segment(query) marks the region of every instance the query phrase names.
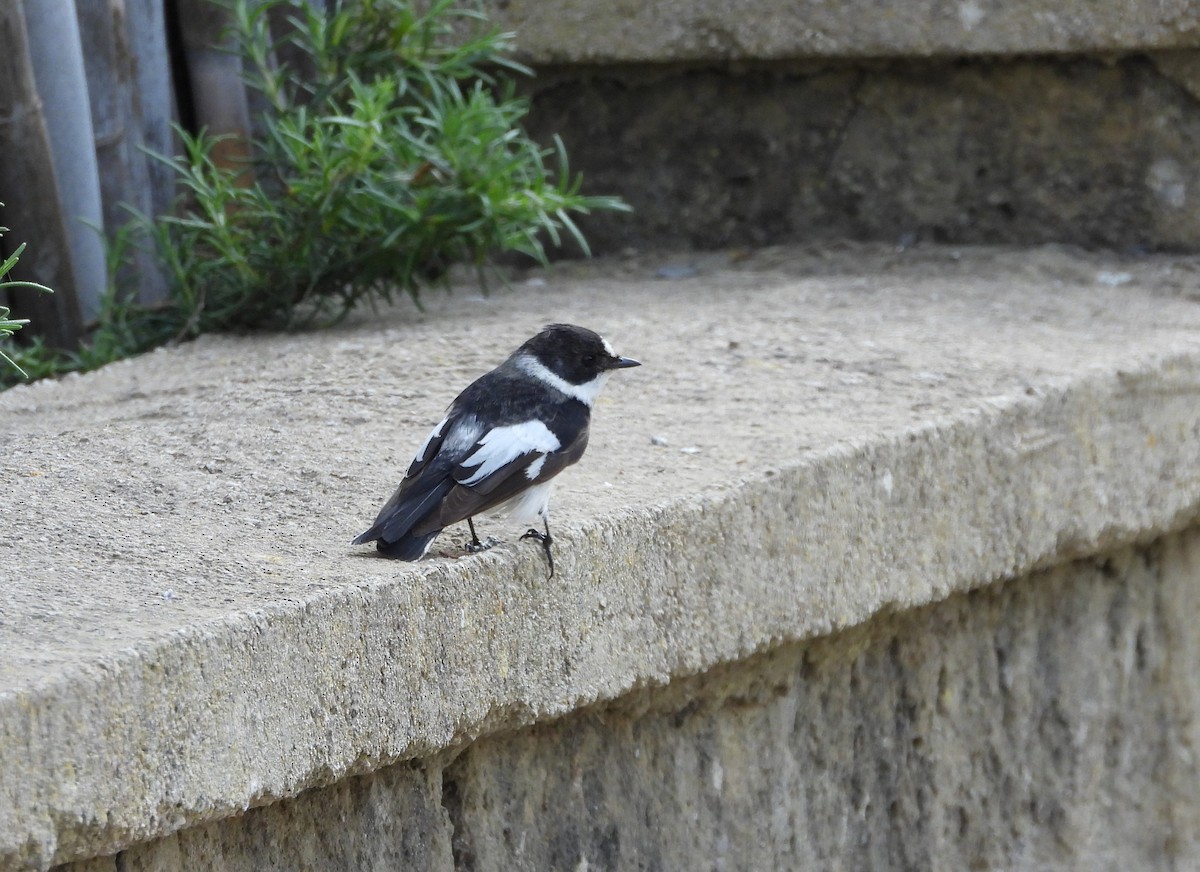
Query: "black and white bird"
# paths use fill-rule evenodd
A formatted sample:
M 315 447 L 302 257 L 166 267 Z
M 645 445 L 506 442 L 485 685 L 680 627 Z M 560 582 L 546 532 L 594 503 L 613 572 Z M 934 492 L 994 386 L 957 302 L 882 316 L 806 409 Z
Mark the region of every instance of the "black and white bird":
M 373 525 L 353 541 L 353 545 L 376 542 L 378 551 L 387 557 L 412 561 L 422 557 L 443 528 L 466 519 L 472 536 L 471 551 L 484 548 L 476 533 L 472 517 L 485 512 L 505 512 L 521 523 L 542 522 L 544 532 L 533 527 L 521 537 L 541 541 L 553 576 L 548 504 L 553 477 L 582 457 L 588 441 L 591 409 L 611 371 L 640 365 L 638 361 L 617 355 L 605 339 L 589 329 L 566 324 L 551 324 L 523 344 L 498 367 L 473 382 L 453 402 L 417 452 L 400 485 L 381 510 Z

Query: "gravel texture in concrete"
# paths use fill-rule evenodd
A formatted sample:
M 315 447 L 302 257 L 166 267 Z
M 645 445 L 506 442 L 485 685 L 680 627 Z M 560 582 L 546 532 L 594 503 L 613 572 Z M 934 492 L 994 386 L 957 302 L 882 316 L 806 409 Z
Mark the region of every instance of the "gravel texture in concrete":
M 57 383 L 36 384 L 0 395 L 7 509 L 0 541 L 0 865 L 39 865 L 111 851 L 502 729 L 520 726 L 730 661 L 1066 559 L 1156 536 L 1194 520 L 1200 505 L 1200 328 L 1195 261 L 1177 258 L 1122 259 L 1058 250 L 839 247 L 567 265 L 522 277 L 486 298 L 466 288 L 310 335 L 207 339 Z M 587 457 L 563 475 L 552 506 L 559 574 L 548 582 L 539 549 L 499 522 L 481 526 L 507 542 L 482 555 L 463 555 L 464 531 L 449 531 L 422 564 L 394 564 L 346 543 L 368 523 L 452 395 L 551 319 L 591 325 L 646 365 L 614 376 L 597 408 Z

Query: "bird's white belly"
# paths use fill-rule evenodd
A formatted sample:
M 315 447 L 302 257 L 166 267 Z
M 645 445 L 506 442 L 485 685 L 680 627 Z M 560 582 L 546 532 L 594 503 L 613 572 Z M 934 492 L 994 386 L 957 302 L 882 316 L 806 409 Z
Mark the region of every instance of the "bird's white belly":
M 539 521 L 545 517 L 548 511 L 548 505 L 552 482 L 548 481 L 533 486 L 491 510 L 488 514 L 497 515 L 502 515 L 518 523 L 527 524 L 532 524 Z

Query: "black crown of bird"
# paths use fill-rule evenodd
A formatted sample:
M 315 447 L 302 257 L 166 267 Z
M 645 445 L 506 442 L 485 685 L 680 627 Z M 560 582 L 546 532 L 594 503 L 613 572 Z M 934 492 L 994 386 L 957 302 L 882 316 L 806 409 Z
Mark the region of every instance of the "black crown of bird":
M 609 375 L 615 370 L 641 365 L 638 361 L 618 355 L 604 338 L 592 330 L 568 324 L 550 324 L 519 347 L 504 362 L 469 385 L 457 397 L 417 451 L 405 475 L 372 524 L 352 544 L 375 543 L 381 556 L 410 561 L 422 558 L 444 527 L 466 520 L 472 537 L 468 550 L 477 551 L 489 547 L 476 534 L 473 517 L 483 513 L 504 513 L 521 523 L 542 523 L 542 531 L 533 526 L 520 538 L 540 541 L 552 576 L 554 571 L 548 516 L 550 490 L 555 476 L 580 459 L 587 445 L 592 406 Z

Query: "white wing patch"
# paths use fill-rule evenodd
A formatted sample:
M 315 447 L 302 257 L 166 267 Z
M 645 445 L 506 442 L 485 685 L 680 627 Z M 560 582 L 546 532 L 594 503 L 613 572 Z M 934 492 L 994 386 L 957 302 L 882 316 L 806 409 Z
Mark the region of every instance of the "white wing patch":
M 546 455 L 542 454 L 531 463 L 525 470 L 526 477 L 531 481 L 536 479 L 545 463 Z
M 518 424 L 492 428 L 479 441 L 479 447 L 461 463 L 465 467 L 480 467 L 468 478 L 460 482 L 464 485 L 471 486 L 477 484 L 498 470 L 522 455 L 534 452 L 546 454 L 561 448 L 561 442 L 544 423 L 538 420 L 531 420 Z
M 543 364 L 531 356 L 523 355 L 515 362 L 526 374 L 561 392 L 578 400 L 590 408 L 610 375 L 607 371 L 598 375 L 590 381 L 580 385 L 572 384 L 553 372 Z

